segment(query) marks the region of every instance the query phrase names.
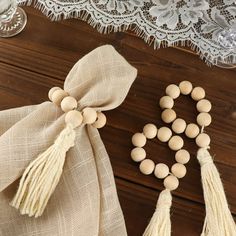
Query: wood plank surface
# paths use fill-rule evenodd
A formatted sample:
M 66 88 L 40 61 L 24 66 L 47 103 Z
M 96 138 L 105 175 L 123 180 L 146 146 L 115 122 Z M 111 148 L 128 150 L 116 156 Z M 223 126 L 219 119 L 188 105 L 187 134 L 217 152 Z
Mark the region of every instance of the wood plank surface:
M 236 117 L 236 71 L 207 66 L 196 54 L 176 48 L 167 48 L 156 51 L 131 32 L 121 32 L 103 35 L 84 22 L 77 20 L 69 20 L 58 22 L 51 22 L 38 11 L 34 9 L 25 7 L 29 19 L 26 29 L 19 35 L 10 39 L 0 39 L 0 109 L 4 109 L 43 102 L 47 99 L 47 91 L 53 86 L 62 85 L 69 70 L 77 60 L 98 46 L 106 44 L 111 44 L 134 66 L 138 69 L 138 76 L 125 101 L 119 108 L 106 113 L 108 120 L 107 126 L 101 130 L 101 135 L 110 157 L 116 179 L 119 196 L 126 220 L 128 231 L 131 236 L 141 235 L 154 210 L 157 197 L 163 186 L 161 181 L 152 176 L 144 176 L 139 173 L 138 165 L 130 160 L 130 150 L 132 149 L 131 138 L 134 132 L 141 131 L 144 124 L 152 122 L 159 127 L 164 125 L 160 118 L 161 112 L 157 101 L 164 95 L 166 86 L 171 83 L 177 84 L 183 80 L 189 80 L 195 85 L 205 88 L 207 95 L 213 106 L 211 113 L 213 121 L 210 127 L 205 129 L 211 137 L 211 152 L 214 156 L 216 164 L 221 174 L 231 211 L 236 214 Z M 204 204 L 200 179 L 200 168 L 195 156 L 197 148 L 194 142 L 183 136 L 185 143 L 185 147 L 191 152 L 191 160 L 187 165 L 187 176 L 180 181 L 180 187 L 173 192 L 174 198 L 172 212 L 173 236 L 186 236 L 199 235 L 201 230 L 204 217 Z M 148 142 L 145 148 L 148 156 L 156 162 L 166 162 L 170 167 L 174 160 L 174 153 L 165 145 L 156 139 Z M 178 116 L 184 118 L 188 122 L 196 122 L 197 113 L 194 102 L 188 97 L 182 97 L 176 100 L 175 107 Z

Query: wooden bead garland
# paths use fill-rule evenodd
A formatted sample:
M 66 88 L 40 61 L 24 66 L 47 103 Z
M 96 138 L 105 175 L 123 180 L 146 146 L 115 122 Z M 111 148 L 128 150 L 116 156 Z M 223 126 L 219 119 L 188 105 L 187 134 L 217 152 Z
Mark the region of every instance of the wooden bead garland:
M 199 127 L 195 124 L 193 123 L 189 123 L 191 124 L 188 124 L 185 131 L 185 135 L 189 138 L 196 138 L 198 135 L 200 131 Z
M 168 96 L 164 96 L 160 99 L 159 104 L 162 109 L 168 108 L 169 109 L 171 109 L 174 105 L 174 101 L 172 97 Z
M 169 168 L 166 164 L 160 163 L 156 165 L 154 173 L 155 176 L 160 179 L 163 179 L 168 176 L 169 172 Z
M 186 95 L 190 94 L 192 90 L 193 86 L 192 86 L 191 82 L 187 81 L 182 81 L 179 85 L 180 90 L 181 94 Z
M 132 138 L 132 142 L 135 147 L 131 152 L 131 157 L 133 161 L 140 162 L 139 170 L 146 175 L 154 174 L 157 179 L 164 179 L 164 184 L 165 188 L 171 191 L 176 189 L 179 185 L 179 179 L 184 177 L 187 172 L 185 165 L 190 161 L 190 155 L 187 150 L 183 149 L 184 143 L 183 139 L 178 135 L 172 135 L 172 131 L 177 134 L 185 133 L 188 138 L 195 138 L 196 144 L 200 147 L 208 147 L 210 143 L 210 138 L 207 134 L 203 133 L 203 128 L 211 124 L 211 117 L 208 113 L 211 109 L 211 104 L 205 97 L 205 92 L 203 88 L 199 87 L 193 88 L 193 84 L 188 81 L 182 81 L 179 86 L 172 84 L 166 87 L 166 95 L 159 100 L 159 105 L 163 110 L 161 117 L 164 122 L 169 124 L 172 123 L 171 128 L 165 127 L 158 128 L 153 124 L 146 124 L 143 129 L 143 133 L 135 133 Z M 175 157 L 176 163 L 172 165 L 171 170 L 166 164 L 162 163 L 155 164 L 151 159 L 146 159 L 146 153 L 143 147 L 144 147 L 148 139 L 152 139 L 156 137 L 162 142 L 167 142 L 170 149 L 176 152 Z M 196 109 L 201 113 L 197 117 L 197 124 L 192 123 L 186 124 L 185 120 L 181 118 L 177 118 L 176 112 L 173 110 L 174 104 L 174 99 L 178 98 L 180 94 L 187 95 L 191 95 L 193 100 L 197 101 Z
M 157 129 L 155 125 L 151 124 L 146 124 L 148 125 L 145 125 L 143 129 L 143 134 L 147 137 L 145 138 L 151 139 L 155 137 L 156 137 L 157 133 Z
M 220 175 L 208 150 L 210 143 L 210 137 L 204 131 L 204 127 L 209 126 L 212 120 L 208 113 L 211 109 L 211 103 L 205 97 L 205 92 L 203 88 L 199 87 L 193 88 L 192 84 L 188 81 L 182 81 L 179 85 L 179 87 L 173 84 L 169 85 L 166 89 L 166 95 L 161 98 L 159 102 L 160 106 L 163 110 L 161 117 L 165 123 L 172 123 L 171 127 L 174 133 L 179 134 L 184 133 L 189 138 L 194 138 L 198 147 L 197 158 L 201 167 L 201 177 L 204 195 L 204 199 L 206 207 L 206 214 L 203 229 L 201 235 L 216 235 L 220 236 L 227 235 L 236 235 L 236 229 L 234 220 L 229 209 Z M 137 133 L 132 136 L 132 143 L 136 146 L 131 152 L 131 158 L 136 162 L 141 162 L 139 166 L 141 173 L 148 175 L 154 173 L 155 178 L 163 179 L 163 183 L 165 188 L 159 195 L 157 202 L 155 211 L 143 235 L 144 236 L 171 236 L 170 208 L 172 203 L 172 198 L 171 191 L 175 190 L 179 185 L 179 179 L 183 178 L 187 172 L 185 165 L 189 162 L 190 158 L 189 152 L 183 148 L 184 142 L 182 138 L 178 135 L 172 135 L 171 129 L 167 127 L 156 128 L 155 124 L 146 124 L 143 129 L 143 133 Z M 168 142 L 169 149 L 176 151 L 175 156 L 176 163 L 170 168 L 164 163 L 158 163 L 155 167 L 155 163 L 150 159 L 146 159 L 146 153 L 143 147 L 146 143 L 146 139 L 151 139 L 156 136 L 162 142 Z M 174 110 L 174 100 L 181 94 L 186 95 L 190 95 L 193 100 L 197 102 L 196 108 L 199 113 L 196 119 L 197 124 L 192 123 L 188 124 L 182 119 L 178 118 Z
M 133 135 L 132 140 L 133 145 L 139 147 L 143 147 L 146 143 L 146 138 L 144 134 L 140 133 L 137 133 Z
M 61 102 L 61 109 L 65 112 L 67 112 L 73 110 L 77 108 L 77 103 L 76 99 L 70 96 L 68 96 L 64 98 L 63 99 Z
M 131 157 L 135 162 L 139 162 L 145 159 L 146 157 L 146 152 L 143 148 L 137 147 L 135 148 L 131 151 Z
M 146 159 L 142 161 L 139 168 L 140 168 L 140 170 L 143 174 L 147 175 L 151 174 L 154 170 L 155 166 L 155 163 L 150 159 Z
M 104 113 L 100 112 L 97 112 L 97 120 L 92 124 L 95 128 L 99 129 L 105 126 L 106 122 L 106 115 L 105 117 Z
M 174 84 L 170 84 L 172 85 L 167 86 L 166 90 L 166 94 L 172 98 L 174 99 L 178 98 L 180 94 L 180 90 L 178 86 Z
M 176 133 L 179 134 L 184 132 L 186 128 L 186 124 L 185 120 L 181 119 L 182 118 L 178 118 L 173 122 L 172 126 L 172 130 Z
M 68 94 L 68 93 L 61 89 L 58 89 L 54 91 L 51 96 L 51 101 L 55 104 L 59 106 L 60 104 L 63 99 L 64 98 L 69 95 Z
M 69 124 L 74 128 L 75 128 L 79 127 L 82 123 L 86 124 L 90 124 L 94 127 L 98 129 L 104 127 L 106 123 L 106 116 L 101 112 L 97 112 L 92 108 L 88 107 L 84 108 L 82 112 L 81 112 L 77 110 L 76 111 L 78 104 L 75 98 L 71 96 L 65 91 L 62 89 L 58 87 L 54 87 L 49 90 L 48 95 L 49 99 L 56 105 L 61 107 L 62 110 L 66 113 L 65 118 L 65 122 L 68 126 Z
M 175 159 L 178 163 L 183 164 L 184 164 L 188 163 L 190 159 L 190 155 L 188 151 L 184 149 L 180 149 L 182 150 L 177 151 L 175 155 Z
M 165 109 L 162 113 L 161 115 L 162 119 L 165 123 L 169 123 L 173 122 L 176 118 L 176 114 L 174 110 L 172 109 Z

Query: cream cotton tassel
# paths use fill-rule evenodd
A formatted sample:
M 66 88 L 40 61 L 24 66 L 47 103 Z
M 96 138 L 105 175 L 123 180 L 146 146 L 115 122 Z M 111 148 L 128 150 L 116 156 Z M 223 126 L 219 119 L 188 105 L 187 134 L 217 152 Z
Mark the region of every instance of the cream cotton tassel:
M 26 214 L 37 217 L 41 216 L 50 197 L 54 191 L 60 179 L 62 173 L 66 155 L 66 153 L 70 148 L 74 146 L 75 142 L 75 131 L 71 125 L 67 125 L 58 136 L 53 145 L 50 146 L 46 151 L 41 154 L 33 161 L 29 165 L 24 172 L 21 178 L 20 182 L 19 187 L 15 196 L 11 203 L 12 206 L 19 209 L 21 214 Z
M 146 229 L 143 235 L 144 236 L 170 236 L 171 234 L 171 228 L 170 213 L 170 209 L 172 202 L 172 197 L 170 191 L 171 190 L 165 189 L 160 194 L 157 202 L 156 209 L 149 224 Z
M 202 233 L 201 236 L 236 236 L 236 228 L 235 223 L 228 206 L 224 190 L 223 185 L 221 181 L 219 173 L 215 165 L 211 156 L 206 148 L 200 148 L 197 154 L 197 158 L 201 166 L 201 176 L 204 194 L 205 205 L 206 209 L 206 215 Z

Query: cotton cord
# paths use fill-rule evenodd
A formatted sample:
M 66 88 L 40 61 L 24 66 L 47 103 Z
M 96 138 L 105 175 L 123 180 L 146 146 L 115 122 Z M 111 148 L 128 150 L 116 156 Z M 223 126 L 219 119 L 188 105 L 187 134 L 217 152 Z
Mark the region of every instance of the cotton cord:
M 206 148 L 200 148 L 197 154 L 197 158 L 200 164 L 201 168 L 201 177 L 203 189 L 206 208 L 206 215 L 204 223 L 203 230 L 201 236 L 236 236 L 236 228 L 234 220 L 229 209 L 224 190 L 223 185 L 221 181 L 219 173 L 215 165 L 211 156 Z
M 156 209 L 151 219 L 151 220 L 144 233 L 143 236 L 170 236 L 171 234 L 171 228 L 170 213 L 170 209 L 172 202 L 172 197 L 170 191 L 171 190 L 165 189 L 160 194 L 157 202 Z
M 75 132 L 72 126 L 68 125 L 60 134 L 52 146 L 49 147 L 46 151 L 41 154 L 33 161 L 29 165 L 24 172 L 21 178 L 17 193 L 11 203 L 11 207 L 12 206 L 20 210 L 20 214 L 26 214 L 37 217 L 41 216 L 51 195 L 54 191 L 60 179 L 62 173 L 66 155 L 66 153 L 69 149 L 75 145 Z

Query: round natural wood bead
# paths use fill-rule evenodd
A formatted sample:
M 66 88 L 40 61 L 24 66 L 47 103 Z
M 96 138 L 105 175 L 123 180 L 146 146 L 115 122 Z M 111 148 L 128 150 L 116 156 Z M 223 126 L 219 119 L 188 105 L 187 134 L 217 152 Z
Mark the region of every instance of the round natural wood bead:
M 157 127 L 153 124 L 146 124 L 143 129 L 143 134 L 147 137 L 145 138 L 152 139 L 155 137 L 156 137 L 157 133 Z
M 83 116 L 82 116 L 81 112 L 80 112 L 76 110 L 71 110 L 73 111 L 68 111 L 70 112 L 66 113 L 65 118 L 65 122 L 66 124 L 70 124 L 74 127 L 72 128 L 76 128 L 80 126 L 83 120 Z
M 77 108 L 77 102 L 75 98 L 71 96 L 68 96 L 64 98 L 63 99 L 61 102 L 61 109 L 65 112 L 69 112 L 67 111 L 73 110 Z
M 170 108 L 168 109 L 170 109 L 174 106 L 174 102 L 173 98 L 172 98 L 169 96 L 164 96 L 160 99 L 159 104 L 162 109 Z
M 141 172 L 142 173 L 146 175 L 147 175 L 151 174 L 154 170 L 155 166 L 155 163 L 150 159 L 146 159 L 142 161 L 139 167 L 139 168 Z
M 186 123 L 183 119 L 179 118 L 178 118 L 173 122 L 172 126 L 172 130 L 176 133 L 179 134 L 184 132 L 186 128 Z
M 166 164 L 160 163 L 158 164 L 157 164 L 154 171 L 154 175 L 158 178 L 160 179 L 164 179 L 169 173 L 169 168 Z
M 174 99 L 178 98 L 180 94 L 180 90 L 178 86 L 174 84 L 169 84 L 171 85 L 167 86 L 166 90 L 166 94 L 172 98 Z
M 195 141 L 196 141 L 196 143 L 199 147 L 203 148 L 207 148 L 210 144 L 210 140 L 211 142 L 209 135 L 206 134 L 206 133 L 203 133 L 199 134 Z
M 65 91 L 61 89 L 57 89 L 59 90 L 56 90 L 52 93 L 51 98 L 52 98 L 51 101 L 55 104 L 59 106 L 61 103 L 61 102 L 63 99 L 64 98 L 69 95 L 68 94 L 66 91 Z
M 166 109 L 162 112 L 161 116 L 162 120 L 166 123 L 170 123 L 174 121 L 176 118 L 176 114 L 174 110 L 172 109 Z
M 198 126 L 196 124 L 192 123 L 190 124 L 188 124 L 185 131 L 185 135 L 189 138 L 193 138 L 197 137 L 198 133 L 199 135 L 200 130 Z
M 57 90 L 63 90 L 59 87 L 53 87 L 49 90 L 48 95 L 49 98 L 52 102 L 52 94 Z
M 179 163 L 175 163 L 171 168 L 171 172 L 174 173 L 172 174 L 178 178 L 183 178 L 186 174 L 187 171 L 185 166 L 184 165 Z
M 181 94 L 186 95 L 190 94 L 193 88 L 192 83 L 188 81 L 182 81 L 179 85 L 180 90 Z
M 175 159 L 178 163 L 183 164 L 184 164 L 188 163 L 190 159 L 190 155 L 188 151 L 184 149 L 180 149 L 180 150 L 176 152 L 175 157 Z
M 205 127 L 210 125 L 212 120 L 211 115 L 208 113 L 202 112 L 204 113 L 200 113 L 197 117 L 197 122 L 200 126 L 204 126 Z
M 138 162 L 139 162 L 145 159 L 146 157 L 146 152 L 143 148 L 138 147 L 134 148 L 131 152 L 131 157 L 133 161 Z
M 211 110 L 212 106 L 210 101 L 206 99 L 201 99 L 203 100 L 198 101 L 196 106 L 198 111 L 201 112 L 209 112 Z
M 107 120 L 105 114 L 101 112 L 97 112 L 97 120 L 91 125 L 94 127 L 98 129 L 99 129 L 105 126 Z
M 177 179 L 178 178 L 172 175 L 167 176 L 164 180 L 164 184 L 165 188 L 171 191 L 172 191 L 178 188 L 179 184 L 179 180 Z
M 171 138 L 168 143 L 169 148 L 172 150 L 176 151 L 182 148 L 184 144 L 184 143 L 183 139 L 179 136 L 176 135 L 176 136 L 171 137 Z
M 83 123 L 88 124 L 92 124 L 96 121 L 97 117 L 97 113 L 93 108 L 87 107 L 85 108 L 84 108 L 82 112 L 83 118 Z
M 195 87 L 192 91 L 191 96 L 193 100 L 198 101 L 204 98 L 205 96 L 205 90 L 203 88 L 199 87 Z
M 132 137 L 132 142 L 134 146 L 139 147 L 143 147 L 146 143 L 146 136 L 145 138 L 144 134 L 140 133 L 135 133 Z
M 172 131 L 167 127 L 162 127 L 158 130 L 157 134 L 157 138 L 162 142 L 166 142 L 170 139 L 172 135 Z

